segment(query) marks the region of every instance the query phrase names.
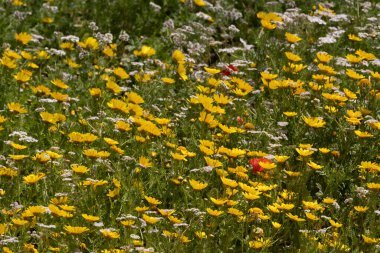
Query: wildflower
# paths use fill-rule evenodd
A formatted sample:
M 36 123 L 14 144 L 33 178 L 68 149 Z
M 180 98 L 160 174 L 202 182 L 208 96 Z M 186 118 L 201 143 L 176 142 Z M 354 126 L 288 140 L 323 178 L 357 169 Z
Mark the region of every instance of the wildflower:
M 13 113 L 15 113 L 24 114 L 28 112 L 27 109 L 24 108 L 21 104 L 13 102 L 7 104 L 8 109 Z
M 254 158 L 250 160 L 249 161 L 249 162 L 251 165 L 253 169 L 253 173 L 263 172 L 264 170 L 265 169 L 261 166 L 265 163 L 272 163 L 269 159 L 263 158 Z
M 323 166 L 317 164 L 312 161 L 308 162 L 307 165 L 311 168 L 315 170 L 319 170 L 323 168 Z
M 121 224 L 126 227 L 130 227 L 135 224 L 135 220 L 127 219 L 128 220 L 124 220 L 120 221 Z
M 175 50 L 172 54 L 172 56 L 173 60 L 174 60 L 179 64 L 184 63 L 186 58 L 184 54 L 180 51 L 179 50 Z
M 202 0 L 194 0 L 194 4 L 200 7 L 202 7 L 206 5 L 206 3 Z
M 285 54 L 288 60 L 295 62 L 301 61 L 302 59 L 300 56 L 295 54 L 291 52 L 285 52 Z
M 175 83 L 175 80 L 171 78 L 167 77 L 163 77 L 162 79 L 161 77 L 161 81 L 165 83 L 166 84 L 170 84 L 168 85 L 173 84 Z
M 286 40 L 290 43 L 296 43 L 302 40 L 302 39 L 295 34 L 293 34 L 286 32 L 285 34 Z
M 140 160 L 138 161 L 140 166 L 142 166 L 144 168 L 148 168 L 153 166 L 153 165 L 149 159 L 146 157 L 142 156 L 138 159 Z
M 87 173 L 90 169 L 82 165 L 73 164 L 72 163 L 71 168 L 75 173 L 82 174 Z
M 100 217 L 96 216 L 89 215 L 87 214 L 82 214 L 81 216 L 87 221 L 92 222 L 96 222 L 100 220 Z
M 346 71 L 346 75 L 351 78 L 355 80 L 361 79 L 365 78 L 365 76 L 360 74 L 355 71 L 351 69 L 347 69 Z
M 17 42 L 18 41 L 25 45 L 29 43 L 32 39 L 32 35 L 29 34 L 25 32 L 20 32 L 22 33 L 15 34 L 15 38 Z
M 126 71 L 122 68 L 120 67 L 118 67 L 113 70 L 114 74 L 121 78 L 123 80 L 129 78 L 129 76 Z
M 293 117 L 298 115 L 298 113 L 294 112 L 283 112 L 284 115 L 288 117 Z
M 325 52 L 318 52 L 316 56 L 317 56 L 317 58 L 320 62 L 327 63 L 333 59 L 333 56 L 332 56 Z
M 29 184 L 34 184 L 38 182 L 38 181 L 42 179 L 46 176 L 45 173 L 39 173 L 37 174 L 29 174 L 28 176 L 24 176 L 23 179 L 24 183 Z
M 90 230 L 86 227 L 74 226 L 65 225 L 64 228 L 64 229 L 68 234 L 77 235 L 84 233 Z
M 146 201 L 150 204 L 155 206 L 156 205 L 163 203 L 157 199 L 156 199 L 152 197 L 146 196 L 144 197 Z
M 92 37 L 90 37 L 86 38 L 83 42 L 78 42 L 78 45 L 83 48 L 88 49 L 86 48 L 90 49 L 95 50 L 99 48 L 99 44 L 97 40 L 96 39 Z
M 229 208 L 228 211 L 228 213 L 233 215 L 236 216 L 242 216 L 243 214 L 243 212 L 235 208 Z
M 142 218 L 149 224 L 154 224 L 158 222 L 159 222 L 160 219 L 155 217 L 149 216 L 145 214 L 143 214 Z
M 110 229 L 101 229 L 100 232 L 102 235 L 103 236 L 106 238 L 112 239 L 116 239 L 120 238 L 120 234 L 117 232 Z
M 206 183 L 202 183 L 196 180 L 191 179 L 189 182 L 191 186 L 194 190 L 198 190 L 196 191 L 202 190 L 208 186 L 208 184 Z
M 89 91 L 90 95 L 94 97 L 100 97 L 102 92 L 103 91 L 99 88 L 90 88 Z
M 84 134 L 77 132 L 71 132 L 68 136 L 70 140 L 70 142 L 76 142 L 81 143 L 86 142 L 90 143 L 98 139 L 99 138 L 95 135 L 90 133 L 84 133 Z
M 349 34 L 348 37 L 349 40 L 357 42 L 359 42 L 363 40 L 359 37 L 353 34 Z
M 24 69 L 21 69 L 20 71 L 16 73 L 16 75 L 12 76 L 18 81 L 24 83 L 29 81 L 32 75 L 32 72 L 28 70 Z
M 362 236 L 364 243 L 369 244 L 375 244 L 379 242 L 380 240 L 379 238 L 373 238 L 366 236 L 362 234 Z
M 258 249 L 265 248 L 269 247 L 272 243 L 270 239 L 258 238 L 260 239 L 258 239 L 254 241 L 249 241 L 249 246 L 254 249 Z
M 63 82 L 64 81 L 57 79 L 53 79 L 55 80 L 51 80 L 51 83 L 57 87 L 61 88 L 62 89 L 68 89 L 69 87 L 68 85 Z
M 220 178 L 223 184 L 223 185 L 227 186 L 231 188 L 235 188 L 239 185 L 238 184 L 235 180 L 229 179 L 225 177 L 222 177 Z
M 272 226 L 276 229 L 277 229 L 281 228 L 282 225 L 280 223 L 276 222 L 271 222 Z
M 359 130 L 355 130 L 354 132 L 358 137 L 363 138 L 369 138 L 373 137 L 373 134 L 372 134 L 368 132 L 363 132 Z
M 217 217 L 224 213 L 223 211 L 215 210 L 214 210 L 210 208 L 206 208 L 206 210 L 209 215 Z
M 143 45 L 140 50 L 134 50 L 133 53 L 135 56 L 142 57 L 149 57 L 156 54 L 156 51 L 152 48 L 148 46 L 144 45 Z
M 329 220 L 329 221 L 331 225 L 335 228 L 339 228 L 343 226 L 343 224 L 336 222 L 332 219 Z
M 305 221 L 305 219 L 301 218 L 296 215 L 290 214 L 292 213 L 287 213 L 286 216 L 295 221 L 300 222 Z
M 354 209 L 358 212 L 362 213 L 366 212 L 369 208 L 365 206 L 354 206 Z

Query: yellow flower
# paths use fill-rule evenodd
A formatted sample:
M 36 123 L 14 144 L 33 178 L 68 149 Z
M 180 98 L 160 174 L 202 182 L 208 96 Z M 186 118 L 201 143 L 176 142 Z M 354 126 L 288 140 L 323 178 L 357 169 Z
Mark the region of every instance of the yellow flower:
M 144 99 L 138 94 L 135 92 L 128 92 L 126 95 L 128 99 L 128 103 L 129 102 L 136 104 L 140 104 L 144 103 Z
M 115 82 L 111 80 L 108 80 L 106 84 L 106 87 L 110 90 L 115 94 L 117 94 L 121 92 L 122 92 L 122 90 L 120 86 Z M 117 102 L 115 101 L 120 101 L 122 100 L 112 99 L 111 102 L 113 101 Z M 106 104 L 111 108 L 112 108 L 114 107 L 111 107 L 109 103 Z M 115 108 L 115 109 L 119 109 L 117 108 Z
M 317 164 L 312 161 L 311 161 L 307 163 L 308 166 L 315 170 L 319 170 L 323 168 L 323 166 Z
M 135 224 L 135 220 L 126 219 L 128 220 L 124 220 L 120 221 L 121 224 L 126 227 L 130 227 Z
M 355 51 L 355 55 L 356 54 L 365 59 L 365 60 L 372 61 L 376 59 L 376 56 L 374 54 L 365 52 L 365 51 L 358 49 L 360 50 Z
M 349 34 L 348 37 L 349 40 L 357 42 L 359 42 L 363 40 L 359 37 L 353 34 Z
M 286 56 L 288 60 L 295 62 L 301 61 L 302 59 L 300 56 L 295 54 L 291 52 L 285 52 L 285 56 Z
M 194 4 L 200 7 L 202 7 L 206 5 L 206 3 L 202 0 L 194 0 Z
M 53 79 L 55 80 L 51 80 L 51 83 L 57 87 L 61 88 L 62 89 L 68 89 L 69 87 L 68 85 L 63 82 L 64 81 L 57 79 Z
M 376 190 L 380 189 L 380 183 L 367 183 L 367 185 L 368 189 L 375 190 Z
M 49 94 L 52 98 L 56 99 L 57 101 L 64 102 L 68 100 L 69 100 L 69 95 L 58 92 L 53 92 Z
M 143 156 L 140 157 L 138 162 L 140 166 L 144 168 L 148 168 L 153 166 L 152 162 L 147 158 Z
M 88 37 L 88 38 L 83 41 L 85 42 L 78 42 L 78 45 L 83 48 L 86 48 L 95 50 L 99 48 L 99 44 L 97 40 L 96 39 L 92 37 Z
M 284 163 L 286 161 L 291 157 L 287 156 L 282 156 L 276 155 L 275 158 L 276 161 L 280 163 Z
M 120 234 L 117 232 L 110 229 L 101 229 L 100 232 L 104 237 L 112 239 L 116 239 L 120 238 Z
M 14 113 L 17 113 L 24 114 L 28 112 L 27 109 L 24 108 L 21 104 L 13 102 L 9 103 L 8 102 L 7 106 L 10 111 Z
M 103 91 L 99 88 L 90 88 L 89 91 L 90 95 L 94 97 L 100 97 L 102 92 Z
M 143 220 L 147 222 L 149 224 L 154 224 L 158 222 L 159 222 L 160 219 L 155 217 L 149 216 L 145 214 L 144 213 L 142 217 L 143 219 Z
M 336 200 L 332 198 L 328 197 L 327 197 L 323 199 L 323 203 L 328 204 L 332 204 L 336 202 Z
M 303 119 L 305 123 L 309 126 L 313 128 L 318 128 L 325 127 L 323 126 L 327 123 L 322 119 L 317 117 L 308 117 L 304 116 Z
M 369 208 L 364 206 L 354 206 L 354 208 L 357 212 L 361 212 L 362 213 L 366 212 Z
M 243 212 L 235 208 L 232 208 L 232 207 L 228 209 L 228 213 L 235 216 L 242 216 L 243 214 Z
M 265 19 L 263 19 L 260 21 L 262 26 L 267 29 L 270 30 L 272 30 L 276 28 L 278 26 L 270 21 L 272 20 Z
M 204 67 L 205 71 L 208 73 L 213 75 L 216 74 L 220 73 L 220 70 L 219 69 L 215 69 L 206 67 Z
M 321 205 L 316 202 L 318 201 L 302 201 L 303 205 L 303 208 L 309 210 L 322 210 L 324 209 Z
M 191 186 L 194 190 L 198 190 L 196 191 L 202 190 L 208 186 L 208 183 L 204 183 L 191 179 L 190 178 L 189 182 Z
M 313 150 L 309 149 L 300 148 L 296 148 L 297 153 L 303 157 L 306 157 L 311 155 L 315 152 Z
M 33 73 L 28 70 L 23 69 L 17 73 L 16 74 L 15 76 L 14 74 L 14 78 L 18 81 L 22 82 L 23 83 L 29 81 L 32 75 L 32 74 Z
M 17 226 L 21 226 L 25 225 L 29 223 L 29 221 L 27 220 L 16 218 L 12 218 L 14 219 L 11 219 L 13 224 Z
M 276 229 L 277 229 L 281 228 L 282 225 L 280 223 L 276 222 L 271 222 L 272 226 Z
M 293 34 L 286 32 L 285 34 L 286 40 L 290 43 L 296 43 L 302 40 L 302 39 L 295 34 Z
M 318 219 L 320 218 L 316 216 L 310 212 L 306 212 L 305 210 L 305 215 L 307 218 L 308 219 L 314 221 L 320 220 Z
M 32 39 L 32 35 L 29 34 L 25 32 L 20 32 L 22 33 L 15 34 L 15 38 L 17 42 L 18 41 L 25 45 L 29 43 Z
M 172 57 L 178 64 L 183 63 L 184 63 L 186 58 L 184 54 L 180 51 L 179 50 L 175 50 L 172 54 Z
M 217 217 L 224 213 L 223 211 L 214 210 L 210 208 L 207 208 L 206 210 L 209 215 Z
M 359 130 L 355 130 L 354 132 L 358 137 L 363 138 L 369 138 L 373 137 L 373 134 L 372 134 L 368 132 L 363 132 Z
M 164 78 L 160 78 L 162 79 L 160 80 L 166 84 L 174 84 L 175 82 L 175 80 L 171 78 L 166 77 L 162 77 Z
M 288 117 L 293 117 L 298 115 L 298 113 L 294 112 L 283 112 L 284 115 Z
M 115 128 L 121 131 L 125 131 L 124 132 L 132 130 L 131 126 L 129 126 L 131 125 L 123 121 L 117 121 L 115 124 Z
M 258 239 L 254 241 L 249 241 L 249 247 L 253 248 L 254 249 L 259 249 L 269 247 L 272 243 L 270 239 L 258 238 L 260 239 Z
M 271 170 L 277 167 L 278 166 L 274 163 L 270 161 L 271 162 L 259 162 L 260 167 L 261 167 L 266 170 Z
M 87 173 L 90 169 L 84 166 L 75 164 L 73 164 L 72 163 L 71 168 L 75 173 L 82 174 Z
M 155 198 L 147 196 L 144 196 L 145 199 L 149 204 L 154 205 L 158 205 L 162 203 L 162 202 Z
M 84 133 L 84 134 L 77 132 L 71 132 L 68 136 L 70 140 L 70 142 L 77 142 L 81 143 L 86 142 L 90 143 L 98 139 L 99 138 L 95 135 L 90 133 Z
M 90 230 L 86 227 L 74 226 L 65 225 L 67 226 L 64 226 L 64 230 L 68 233 L 74 235 L 78 235 L 86 232 Z
M 332 219 L 329 220 L 329 221 L 331 225 L 335 228 L 339 228 L 343 226 L 343 224 L 341 224 L 337 222 L 336 222 Z
M 123 80 L 129 78 L 129 76 L 126 71 L 122 68 L 120 67 L 118 67 L 113 70 L 114 74 L 121 78 Z
M 29 184 L 34 184 L 38 182 L 38 181 L 42 179 L 46 176 L 45 173 L 39 173 L 37 174 L 29 174 L 28 176 L 24 176 L 23 179 L 24 183 Z
M 362 236 L 364 243 L 369 244 L 375 244 L 379 242 L 380 242 L 380 238 L 374 238 L 368 237 L 362 234 Z
M 94 216 L 86 214 L 82 214 L 81 216 L 87 221 L 91 222 L 95 222 L 100 220 L 100 217 L 96 216 Z
M 235 180 L 229 179 L 225 177 L 221 177 L 220 179 L 222 180 L 223 185 L 233 188 L 235 188 L 239 185 L 238 184 Z
M 149 57 L 156 54 L 156 51 L 152 48 L 148 46 L 143 45 L 141 49 L 139 50 L 134 50 L 133 52 L 135 56 L 145 57 Z
M 178 65 L 177 72 L 181 78 L 181 79 L 185 81 L 188 80 L 188 77 L 186 73 L 186 69 L 184 64 L 181 63 Z
M 287 213 L 286 216 L 295 221 L 300 222 L 305 221 L 305 219 L 301 218 L 296 215 L 290 214 L 292 213 Z
M 365 78 L 365 76 L 358 73 L 351 69 L 347 69 L 346 71 L 346 75 L 351 78 L 355 80 L 357 80 Z

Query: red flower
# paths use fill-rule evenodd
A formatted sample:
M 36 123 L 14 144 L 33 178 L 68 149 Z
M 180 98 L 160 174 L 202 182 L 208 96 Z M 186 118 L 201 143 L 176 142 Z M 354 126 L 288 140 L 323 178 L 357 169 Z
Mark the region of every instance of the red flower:
M 231 75 L 231 71 L 235 72 L 238 71 L 238 68 L 232 65 L 228 65 L 226 69 L 225 67 L 225 69 L 221 71 L 222 75 L 226 76 L 230 76 Z
M 264 170 L 265 169 L 261 167 L 259 163 L 262 162 L 267 163 L 272 162 L 268 159 L 264 158 L 252 158 L 254 159 L 250 159 L 249 162 L 251 165 L 253 169 L 253 173 L 257 174 L 259 172 L 263 172 Z

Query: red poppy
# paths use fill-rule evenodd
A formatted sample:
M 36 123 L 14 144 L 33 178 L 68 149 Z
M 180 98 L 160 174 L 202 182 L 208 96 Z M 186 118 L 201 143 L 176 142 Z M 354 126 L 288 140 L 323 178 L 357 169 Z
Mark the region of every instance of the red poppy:
M 254 159 L 250 159 L 249 162 L 251 165 L 253 169 L 253 173 L 257 174 L 259 172 L 263 172 L 264 170 L 265 169 L 261 167 L 259 163 L 262 162 L 267 163 L 272 162 L 268 159 L 264 158 L 252 158 Z
M 225 69 L 221 71 L 222 75 L 226 76 L 230 76 L 231 75 L 231 71 L 235 72 L 238 71 L 238 68 L 232 65 L 228 65 L 226 69 L 225 67 Z

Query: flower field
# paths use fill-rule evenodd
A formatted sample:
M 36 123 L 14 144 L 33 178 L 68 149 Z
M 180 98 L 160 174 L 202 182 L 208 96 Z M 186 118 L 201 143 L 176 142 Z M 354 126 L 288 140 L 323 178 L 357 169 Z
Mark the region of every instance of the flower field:
M 3 252 L 280 252 L 380 252 L 380 3 L 375 0 L 310 1 L 196 0 L 86 0 L 5 0 L 0 2 L 0 247 Z

